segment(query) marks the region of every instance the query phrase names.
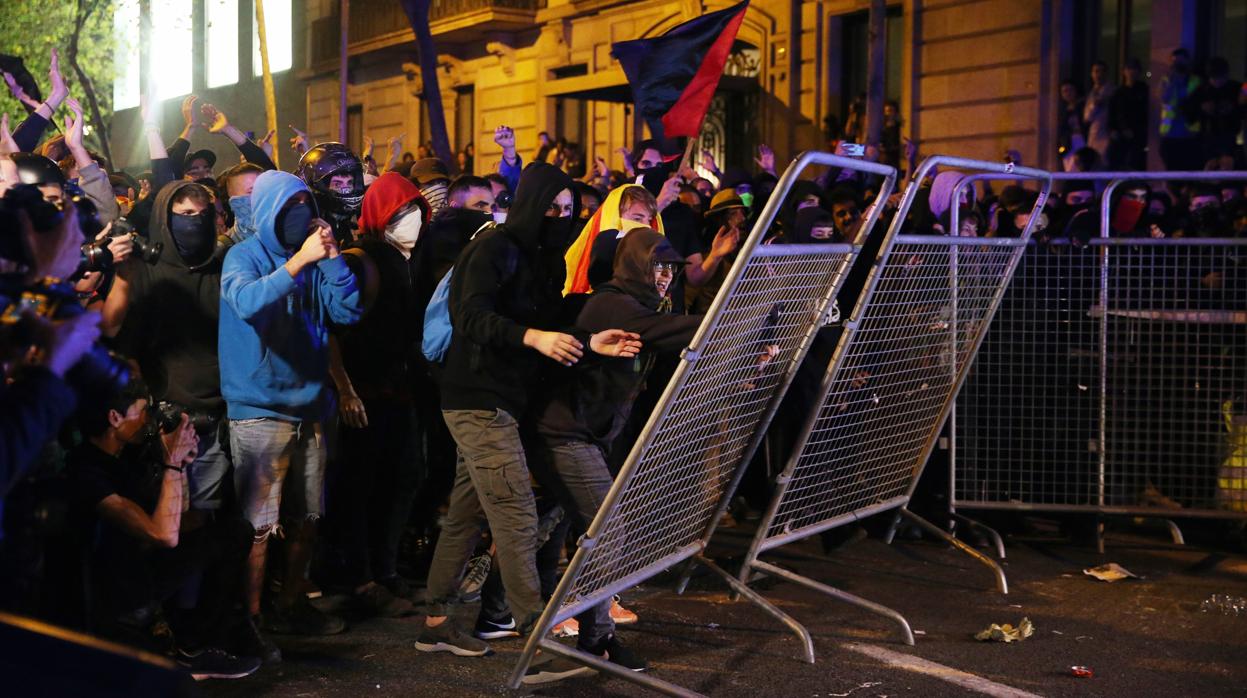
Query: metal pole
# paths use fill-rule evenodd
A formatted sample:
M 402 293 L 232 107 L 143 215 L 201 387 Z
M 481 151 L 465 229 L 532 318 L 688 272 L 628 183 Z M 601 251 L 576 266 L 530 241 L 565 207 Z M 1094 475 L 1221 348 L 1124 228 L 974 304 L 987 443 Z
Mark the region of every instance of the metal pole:
M 878 144 L 881 140 L 885 93 L 886 67 L 886 23 L 887 5 L 886 0 L 871 0 L 869 12 L 869 53 L 866 114 L 867 119 L 866 144 Z
M 277 128 L 276 106 L 273 80 L 270 66 L 263 0 L 255 0 L 255 8 L 260 58 L 261 56 L 262 80 L 266 113 L 266 123 L 268 131 L 275 133 Z M 280 148 L 273 147 L 272 161 L 280 168 L 279 159 Z
M 338 141 L 345 144 L 348 139 L 348 71 L 349 55 L 348 51 L 350 0 L 340 0 L 339 84 L 339 108 Z

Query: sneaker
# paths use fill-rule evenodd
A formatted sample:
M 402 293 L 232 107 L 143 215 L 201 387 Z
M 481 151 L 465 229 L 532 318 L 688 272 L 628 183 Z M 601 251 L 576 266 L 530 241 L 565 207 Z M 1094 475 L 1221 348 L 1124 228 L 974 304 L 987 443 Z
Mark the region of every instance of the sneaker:
M 278 663 L 282 661 L 281 651 L 273 642 L 262 634 L 259 628 L 261 622 L 258 617 L 248 617 L 245 621 L 237 626 L 233 636 L 233 642 L 230 648 L 240 656 L 257 657 L 265 664 Z
M 578 636 L 579 631 L 578 626 L 578 621 L 573 617 L 565 620 L 557 624 L 552 628 L 551 633 L 554 637 L 563 638 Z
M 472 635 L 482 640 L 494 640 L 521 636 L 513 616 L 508 616 L 501 622 L 491 620 L 482 615 L 477 620 Z
M 465 633 L 452 620 L 448 619 L 436 627 L 424 626 L 415 643 L 416 649 L 423 652 L 450 652 L 458 656 L 471 657 L 489 656 L 492 652 L 488 644 Z
M 480 599 L 480 591 L 489 574 L 492 564 L 492 557 L 487 553 L 478 556 L 469 561 L 464 577 L 460 585 L 460 599 L 466 603 L 472 603 Z
M 320 611 L 304 600 L 288 609 L 282 609 L 275 605 L 270 613 L 264 616 L 264 628 L 272 633 L 316 636 L 337 634 L 345 631 L 345 623 L 341 618 Z
M 645 671 L 648 667 L 647 663 L 620 643 L 616 634 L 612 633 L 601 641 L 594 647 L 586 647 L 578 644 L 578 649 L 604 658 L 608 661 L 632 671 L 637 672 Z
M 586 665 L 578 663 L 566 658 L 549 654 L 541 654 L 532 663 L 521 680 L 522 685 L 540 685 L 552 683 L 578 676 L 584 676 L 595 674 L 596 670 Z
M 193 652 L 178 650 L 176 661 L 190 673 L 194 680 L 199 681 L 207 679 L 237 679 L 251 675 L 260 667 L 261 661 L 254 657 L 237 657 L 217 648 L 208 648 Z
M 627 625 L 636 623 L 639 620 L 637 614 L 630 610 L 623 607 L 620 603 L 619 596 L 613 597 L 609 613 L 612 619 L 616 625 Z
M 355 610 L 368 617 L 396 618 L 412 614 L 414 610 L 413 604 L 407 599 L 396 597 L 385 587 L 377 583 L 373 583 L 366 586 L 363 591 L 353 593 L 350 598 L 350 604 Z

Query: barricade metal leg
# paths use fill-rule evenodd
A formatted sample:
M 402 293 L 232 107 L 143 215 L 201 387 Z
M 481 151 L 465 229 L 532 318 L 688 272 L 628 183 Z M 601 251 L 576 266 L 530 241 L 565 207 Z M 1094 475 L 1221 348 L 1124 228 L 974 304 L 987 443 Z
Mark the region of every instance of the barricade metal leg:
M 913 633 L 907 620 L 895 610 L 803 576 L 759 560 L 755 560 L 750 563 L 751 567 L 817 591 L 836 599 L 859 607 L 872 613 L 886 617 L 897 623 L 900 627 L 904 643 L 911 646 L 915 644 Z M 802 636 L 808 639 L 808 632 L 801 628 Z
M 562 644 L 552 639 L 542 639 L 539 644 L 542 650 L 555 654 L 640 685 L 663 694 L 683 698 L 703 698 L 701 694 L 686 689 L 643 672 L 635 672 L 596 656 Z
M 778 620 L 786 625 L 796 633 L 802 642 L 806 663 L 815 663 L 815 657 L 811 635 L 806 628 L 790 616 L 727 572 L 703 556 L 699 556 L 696 560 L 725 580 L 730 586 L 737 597 L 744 596 Z
M 974 528 L 978 529 L 984 532 L 988 535 L 997 551 L 997 557 L 1002 560 L 1006 558 L 1006 553 L 1002 538 L 996 530 L 982 523 L 953 511 L 950 514 L 952 518 Z
M 1166 519 L 1164 520 L 1168 527 L 1171 536 L 1175 545 L 1185 545 L 1184 537 L 1182 532 L 1177 523 L 1171 519 Z
M 995 575 L 997 590 L 1003 594 L 1008 594 L 1008 584 L 1002 567 L 995 561 L 956 538 L 935 525 L 905 508 L 900 508 L 898 512 L 922 528 L 937 536 L 991 569 Z

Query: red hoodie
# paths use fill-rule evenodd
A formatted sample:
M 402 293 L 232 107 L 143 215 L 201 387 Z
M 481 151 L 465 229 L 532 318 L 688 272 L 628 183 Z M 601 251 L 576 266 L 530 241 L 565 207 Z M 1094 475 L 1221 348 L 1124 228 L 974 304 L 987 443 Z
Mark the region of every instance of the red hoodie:
M 414 200 L 422 211 L 424 222 L 428 224 L 430 208 L 428 204 L 416 186 L 407 178 L 396 172 L 388 172 L 383 174 L 368 187 L 362 202 L 359 223 L 359 235 L 380 239 L 385 229 L 395 214 Z

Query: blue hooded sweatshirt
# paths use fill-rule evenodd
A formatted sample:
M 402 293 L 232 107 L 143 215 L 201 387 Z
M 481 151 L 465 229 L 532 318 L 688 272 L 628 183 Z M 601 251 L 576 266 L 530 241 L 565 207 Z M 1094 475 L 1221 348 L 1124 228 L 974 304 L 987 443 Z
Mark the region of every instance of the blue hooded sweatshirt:
M 316 420 L 323 414 L 328 372 L 328 324 L 351 325 L 358 321 L 363 311 L 355 277 L 342 257 L 321 260 L 292 277 L 283 266 L 295 252 L 284 248 L 274 227 L 281 208 L 294 195 L 310 191 L 301 179 L 283 171 L 267 171 L 257 177 L 251 199 L 255 235 L 233 246 L 225 257 L 222 273 L 218 353 L 221 358 L 221 387 L 231 420 L 267 418 L 289 421 Z

